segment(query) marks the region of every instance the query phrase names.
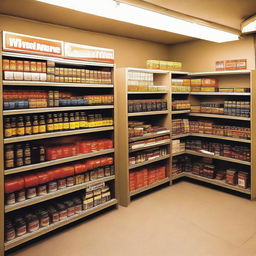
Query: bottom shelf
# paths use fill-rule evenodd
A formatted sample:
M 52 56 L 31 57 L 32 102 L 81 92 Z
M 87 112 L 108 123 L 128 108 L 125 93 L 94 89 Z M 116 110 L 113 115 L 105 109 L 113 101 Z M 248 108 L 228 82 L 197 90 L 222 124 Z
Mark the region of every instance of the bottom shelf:
M 130 192 L 130 196 L 133 196 L 148 190 L 163 184 L 169 182 L 170 180 L 167 176 L 166 178 L 156 182 L 144 187 L 138 189 Z
M 180 173 L 172 176 L 172 180 L 175 180 L 185 176 L 185 173 L 183 172 L 184 173 Z
M 36 231 L 17 238 L 15 239 L 5 243 L 5 251 L 17 246 L 49 232 L 66 225 L 70 223 L 85 217 L 102 210 L 114 205 L 118 203 L 116 199 L 111 199 L 111 200 L 105 203 L 92 208 L 88 210 L 83 211 L 78 214 L 76 214 L 58 222 L 52 224 L 46 227 L 40 229 Z
M 204 177 L 190 173 L 186 172 L 187 173 L 180 173 L 178 177 L 178 175 L 173 177 L 172 180 L 182 177 L 187 177 L 193 179 L 198 180 L 215 185 L 226 188 L 236 191 L 246 194 L 250 195 L 251 193 L 250 188 L 247 189 L 241 188 L 237 186 L 228 184 L 221 180 L 212 179 Z

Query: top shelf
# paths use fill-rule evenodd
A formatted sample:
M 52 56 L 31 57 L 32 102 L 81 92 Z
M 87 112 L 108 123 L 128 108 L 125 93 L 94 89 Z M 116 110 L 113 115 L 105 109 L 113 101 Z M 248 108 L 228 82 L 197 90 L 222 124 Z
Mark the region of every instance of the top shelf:
M 53 87 L 66 87 L 91 88 L 112 88 L 114 87 L 113 84 L 92 84 L 74 83 L 64 83 L 48 82 L 30 81 L 10 81 L 4 80 L 3 83 L 3 85 L 16 86 L 34 86 Z
M 220 71 L 204 72 L 198 72 L 188 73 L 189 76 L 211 76 L 228 75 L 238 75 L 245 74 L 249 74 L 252 72 L 249 70 L 228 70 L 226 71 Z
M 109 67 L 114 67 L 114 64 L 109 63 L 97 62 L 84 61 L 68 59 L 56 57 L 47 56 L 35 55 L 26 54 L 10 52 L 3 52 L 2 55 L 6 57 L 11 57 L 22 58 L 33 59 L 54 61 L 56 63 L 73 65 L 80 66 L 90 66 Z

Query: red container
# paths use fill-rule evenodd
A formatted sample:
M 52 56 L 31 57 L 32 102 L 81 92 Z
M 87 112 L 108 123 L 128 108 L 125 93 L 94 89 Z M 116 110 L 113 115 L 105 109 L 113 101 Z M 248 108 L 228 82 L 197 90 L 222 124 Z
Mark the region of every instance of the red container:
M 34 187 L 38 185 L 39 180 L 37 175 L 33 174 L 29 175 L 24 176 L 24 180 L 25 188 Z
M 64 156 L 63 157 L 63 152 L 62 147 L 56 147 L 56 155 L 57 159 L 63 158 Z
M 75 174 L 77 174 L 84 173 L 86 170 L 86 165 L 83 163 L 78 163 L 80 164 L 75 164 L 74 166 L 74 170 Z
M 63 157 L 69 157 L 70 155 L 70 150 L 68 146 L 62 146 L 61 149 L 62 147 Z
M 57 153 L 56 148 L 47 148 L 46 151 L 46 159 L 49 161 L 58 159 L 57 158 Z
M 17 178 L 7 179 L 5 181 L 5 193 L 12 193 L 23 189 L 24 187 L 24 179 L 21 177 L 15 177 Z
M 72 176 L 74 176 L 74 173 L 75 171 L 73 166 L 66 166 L 59 169 L 61 169 L 61 174 L 60 172 L 61 177 L 59 178 L 64 178 Z
M 49 177 L 48 172 L 38 172 L 37 174 L 38 180 L 38 184 L 47 184 L 45 183 L 49 182 Z

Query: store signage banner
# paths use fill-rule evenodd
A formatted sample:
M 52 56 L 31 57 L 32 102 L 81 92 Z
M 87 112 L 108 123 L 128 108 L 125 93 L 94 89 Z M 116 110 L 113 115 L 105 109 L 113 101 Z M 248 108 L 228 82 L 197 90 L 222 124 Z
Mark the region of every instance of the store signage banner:
M 55 56 L 63 56 L 63 42 L 61 41 L 53 40 L 37 37 L 20 34 L 16 33 L 8 32 L 3 31 L 3 50 L 6 51 L 10 51 L 24 53 Z
M 65 43 L 65 57 L 70 58 L 83 60 L 90 61 L 113 63 L 114 61 L 114 50 L 112 49 L 101 48 L 90 46 L 77 44 L 71 43 Z

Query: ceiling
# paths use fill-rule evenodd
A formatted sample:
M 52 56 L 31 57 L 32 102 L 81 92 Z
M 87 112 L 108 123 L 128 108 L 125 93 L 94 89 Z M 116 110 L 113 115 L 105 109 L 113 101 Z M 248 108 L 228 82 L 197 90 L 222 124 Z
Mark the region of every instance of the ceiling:
M 122 36 L 168 44 L 174 44 L 192 40 L 194 40 L 194 38 L 143 27 L 135 25 L 95 16 L 68 9 L 46 4 L 32 0 L 0 0 L 0 13 L 29 19 L 61 25 L 77 28 L 90 31 L 101 32 L 109 34 Z M 192 16 L 238 29 L 243 18 L 243 17 L 251 15 L 256 12 L 256 0 L 202 0 L 189 0 L 185 1 L 177 0 L 151 0 L 143 1 L 135 0 L 142 5 L 149 3 Z
M 227 26 L 237 29 L 240 29 L 240 25 L 243 20 L 248 17 L 256 13 L 256 0 L 184 0 L 186 1 L 178 0 L 144 0 L 147 2 L 169 9 L 192 16 Z

